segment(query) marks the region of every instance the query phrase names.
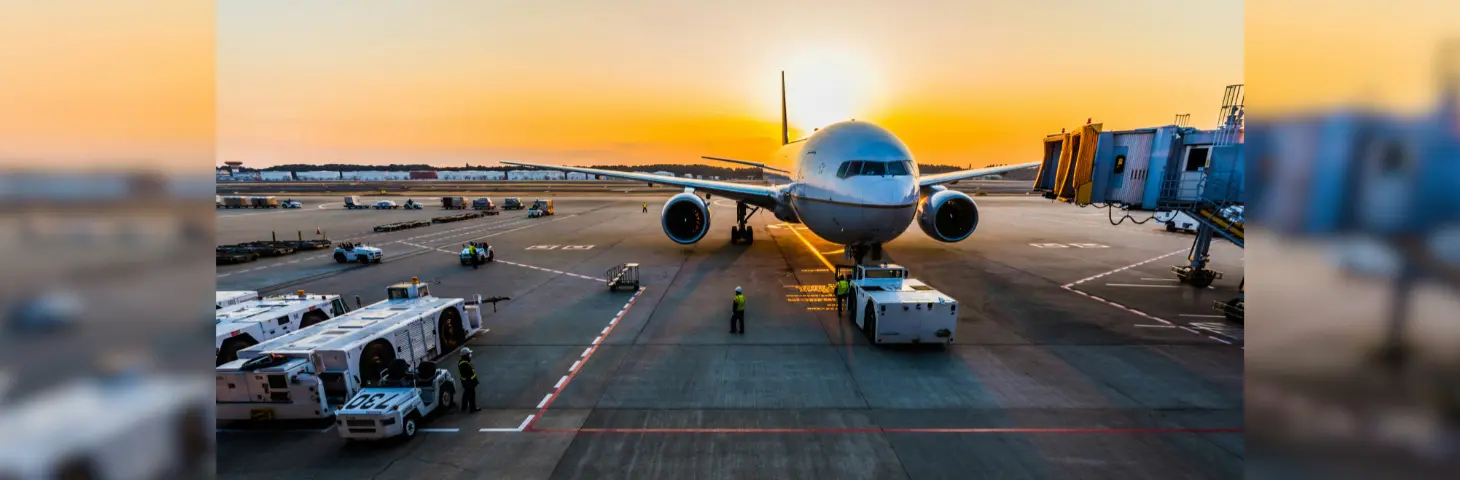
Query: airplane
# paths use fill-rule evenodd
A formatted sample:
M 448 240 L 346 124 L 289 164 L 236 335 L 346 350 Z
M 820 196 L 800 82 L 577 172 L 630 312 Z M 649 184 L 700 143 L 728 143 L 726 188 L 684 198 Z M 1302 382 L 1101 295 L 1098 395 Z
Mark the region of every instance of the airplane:
M 785 72 L 781 73 L 782 147 L 774 154 L 778 164 L 791 166 L 789 171 L 756 162 L 705 156 L 701 158 L 760 167 L 771 185 L 750 185 L 719 181 L 509 161 L 502 164 L 572 172 L 682 187 L 686 190 L 668 199 L 661 212 L 661 225 L 667 237 L 679 244 L 697 244 L 710 230 L 709 206 L 696 192 L 722 196 L 736 202 L 737 224 L 731 227 L 731 243 L 755 241 L 753 231 L 746 226 L 750 216 L 765 208 L 781 221 L 805 225 L 812 233 L 828 241 L 844 245 L 846 257 L 860 265 L 870 251 L 873 261 L 881 261 L 881 245 L 901 235 L 914 222 L 931 238 L 948 244 L 969 238 L 980 220 L 977 205 L 970 196 L 943 186 L 963 180 L 1038 166 L 1039 162 L 966 170 L 923 176 L 909 148 L 891 131 L 869 122 L 852 120 L 839 122 L 814 131 L 810 136 L 793 142 L 789 137 L 785 93 Z

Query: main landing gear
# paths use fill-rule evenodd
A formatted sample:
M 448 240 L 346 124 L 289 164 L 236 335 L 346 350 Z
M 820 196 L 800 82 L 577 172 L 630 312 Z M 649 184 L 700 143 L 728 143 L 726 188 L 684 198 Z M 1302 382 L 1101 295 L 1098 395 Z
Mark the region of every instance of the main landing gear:
M 753 229 L 747 226 L 748 218 L 759 211 L 761 207 L 751 207 L 742 202 L 737 202 L 736 206 L 737 210 L 737 226 L 732 226 L 731 233 L 731 244 L 742 242 L 747 244 L 752 244 L 754 240 Z
M 873 262 L 880 262 L 882 258 L 881 244 L 872 244 L 870 245 L 849 245 L 844 248 L 844 251 L 850 259 L 854 260 L 857 265 L 861 265 L 869 252 L 871 253 Z

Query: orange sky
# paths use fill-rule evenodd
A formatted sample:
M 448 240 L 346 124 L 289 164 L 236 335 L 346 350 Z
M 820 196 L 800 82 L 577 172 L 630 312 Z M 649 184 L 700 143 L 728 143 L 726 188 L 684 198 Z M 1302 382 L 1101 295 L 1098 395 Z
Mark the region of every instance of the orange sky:
M 123 161 L 199 167 L 236 159 L 254 166 L 299 162 L 419 162 L 454 165 L 512 159 L 578 163 L 690 162 L 702 153 L 762 160 L 777 144 L 777 71 L 789 71 L 792 122 L 801 128 L 848 116 L 882 123 L 907 140 L 922 163 L 982 164 L 1032 160 L 1042 135 L 1093 117 L 1111 128 L 1128 128 L 1168 122 L 1174 112 L 1190 113 L 1198 127 L 1213 124 L 1223 85 L 1244 81 L 1244 33 L 1252 104 L 1289 108 L 1360 97 L 1381 104 L 1418 105 L 1428 98 L 1434 45 L 1460 12 L 1450 1 L 1303 0 L 1245 6 L 1239 1 L 1175 2 L 1160 0 L 969 2 L 742 1 L 691 6 L 669 0 L 504 2 L 500 1 L 260 0 L 212 2 L 153 0 L 145 10 L 120 1 L 59 0 L 44 2 L 6 2 L 0 9 L 0 59 L 7 72 L 0 104 L 0 166 L 45 160 L 51 168 Z

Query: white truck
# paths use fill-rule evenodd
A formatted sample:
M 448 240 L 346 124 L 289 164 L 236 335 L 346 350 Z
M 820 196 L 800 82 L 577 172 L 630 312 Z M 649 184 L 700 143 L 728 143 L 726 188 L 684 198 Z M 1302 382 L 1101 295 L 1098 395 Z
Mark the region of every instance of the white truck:
M 0 468 L 0 479 L 33 480 L 71 478 L 198 478 L 212 471 L 215 432 L 208 405 L 212 396 L 208 392 L 205 379 L 146 375 L 142 376 L 83 380 L 39 394 L 22 404 L 0 408 Z
M 220 421 L 309 419 L 327 418 L 363 389 L 377 383 L 388 365 L 399 357 L 411 365 L 419 365 L 421 361 L 439 358 L 463 345 L 468 337 L 482 330 L 480 301 L 469 302 L 460 298 L 441 298 L 430 296 L 428 285 L 413 281 L 387 287 L 388 299 L 362 308 L 308 329 L 293 332 L 240 351 L 238 360 L 217 367 L 215 376 L 217 417 Z
M 453 377 L 445 368 L 438 368 L 435 362 L 424 361 L 412 370 L 404 359 L 396 359 L 377 386 L 364 388 L 335 414 L 340 435 L 347 440 L 378 440 L 403 435 L 411 438 L 417 433 L 421 420 L 444 408 L 450 409 L 455 403 L 455 386 Z
M 839 272 L 846 270 L 851 288 L 846 309 L 853 323 L 875 344 L 906 343 L 926 343 L 949 344 L 953 343 L 958 319 L 957 301 L 920 281 L 908 278 L 906 268 L 893 264 L 861 265 L 837 268 Z
M 363 264 L 370 263 L 380 263 L 383 258 L 383 250 L 377 247 L 368 246 L 351 242 L 344 242 L 335 248 L 333 254 L 334 260 L 338 263 L 358 262 Z
M 478 242 L 476 251 L 477 257 L 475 260 L 483 264 L 494 261 L 494 253 L 489 245 L 485 242 Z M 471 243 L 464 246 L 459 255 L 460 264 L 464 266 L 469 266 L 473 265 L 474 260 L 471 253 Z
M 303 329 L 344 314 L 349 310 L 339 295 L 308 294 L 301 290 L 293 295 L 282 295 L 266 297 L 217 310 L 215 318 L 215 366 L 236 360 L 238 351 L 285 334 Z
M 216 291 L 216 308 L 221 309 L 233 305 L 253 300 L 260 299 L 258 292 L 254 291 Z
M 343 202 L 346 209 L 366 209 L 370 207 L 363 203 L 358 196 L 345 196 Z

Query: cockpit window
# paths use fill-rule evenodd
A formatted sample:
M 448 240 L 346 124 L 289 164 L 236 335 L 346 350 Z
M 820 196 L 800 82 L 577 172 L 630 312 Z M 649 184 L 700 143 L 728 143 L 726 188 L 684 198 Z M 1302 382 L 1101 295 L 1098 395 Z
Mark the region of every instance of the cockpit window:
M 890 162 L 887 164 L 886 175 L 910 175 L 906 167 L 906 163 L 898 161 L 899 162 Z
M 879 176 L 886 175 L 886 170 L 885 163 L 881 162 L 863 162 L 861 171 L 861 175 L 868 176 Z
M 867 161 L 854 161 L 844 162 L 838 169 L 837 174 L 838 178 L 846 178 L 860 175 L 865 176 L 882 176 L 891 175 L 896 176 L 911 175 L 913 170 L 911 161 L 902 161 L 881 162 Z

